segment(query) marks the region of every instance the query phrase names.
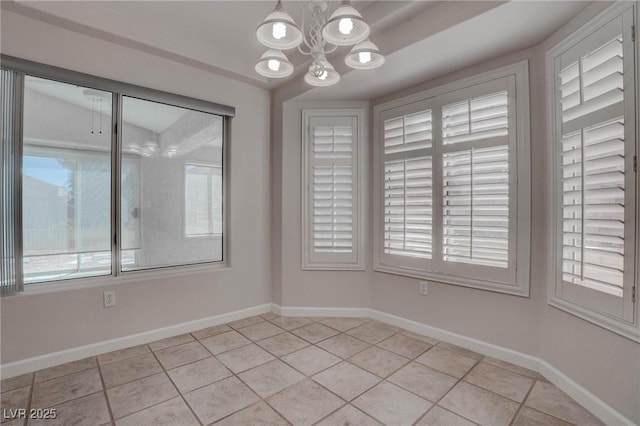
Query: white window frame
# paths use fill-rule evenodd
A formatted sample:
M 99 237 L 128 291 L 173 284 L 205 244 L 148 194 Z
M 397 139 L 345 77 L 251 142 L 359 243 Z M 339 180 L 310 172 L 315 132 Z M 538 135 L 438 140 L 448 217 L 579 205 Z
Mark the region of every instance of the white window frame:
M 374 270 L 382 272 L 525 297 L 529 297 L 530 253 L 530 133 L 528 60 L 520 62 L 374 106 Z M 398 263 L 384 254 L 384 163 L 383 118 L 391 110 L 401 111 L 405 114 L 424 110 L 426 104 L 432 107 L 434 130 L 433 144 L 434 164 L 437 156 L 442 157 L 441 130 L 441 107 L 463 93 L 470 98 L 480 86 L 490 87 L 500 80 L 511 83 L 509 94 L 510 108 L 515 108 L 515 114 L 510 114 L 509 151 L 509 169 L 513 167 L 514 173 L 510 174 L 510 212 L 514 211 L 516 217 L 510 217 L 510 247 L 515 247 L 512 266 L 503 273 L 492 274 L 484 267 L 459 263 L 443 266 L 446 262 L 432 262 L 425 260 Z M 442 163 L 438 162 L 439 166 L 434 166 L 433 174 L 434 188 L 433 230 L 442 226 Z M 433 248 L 434 256 L 439 256 L 442 242 L 437 240 L 434 231 Z M 457 271 L 463 271 L 464 275 L 459 275 Z M 445 147 L 447 152 L 451 151 L 450 147 Z
M 364 209 L 365 169 L 363 144 L 365 137 L 365 112 L 361 109 L 304 109 L 302 113 L 302 243 L 303 250 L 302 270 L 365 270 L 364 235 L 364 221 L 363 217 Z M 311 132 L 311 122 L 313 118 L 328 119 L 352 119 L 353 127 L 352 159 L 353 195 L 353 236 L 351 253 L 324 253 L 320 254 L 313 251 L 313 198 L 311 190 L 313 167 L 313 142 Z
M 640 205 L 637 192 L 640 187 L 640 174 L 636 172 L 632 179 L 635 184 L 635 192 L 625 189 L 625 198 L 630 199 L 635 209 L 635 217 L 628 222 L 635 228 L 633 232 L 634 240 L 631 244 L 625 244 L 625 253 L 629 247 L 635 250 L 634 273 L 624 275 L 632 280 L 625 279 L 623 294 L 624 309 L 623 318 L 618 318 L 598 311 L 597 298 L 592 297 L 595 290 L 584 289 L 582 301 L 590 303 L 580 304 L 563 298 L 563 280 L 557 276 L 562 267 L 560 256 L 558 233 L 559 198 L 562 194 L 558 190 L 559 162 L 556 143 L 556 78 L 555 59 L 597 30 L 609 22 L 626 13 L 623 19 L 625 23 L 623 38 L 632 38 L 630 23 L 637 26 L 640 21 L 640 9 L 635 2 L 618 2 L 590 21 L 561 42 L 546 52 L 547 122 L 547 154 L 551 176 L 548 189 L 549 212 L 549 242 L 547 303 L 552 306 L 640 343 L 640 307 L 638 291 L 640 280 L 640 223 L 639 219 Z M 635 75 L 629 75 L 629 71 L 625 70 L 625 86 L 631 81 L 635 86 L 636 98 L 630 100 L 625 92 L 625 128 L 629 122 L 633 131 L 625 131 L 625 144 L 629 143 L 626 139 L 630 137 L 635 138 L 635 157 L 640 153 L 640 122 L 637 118 L 637 111 L 640 111 L 640 97 L 636 95 L 640 84 L 640 45 L 636 36 L 635 44 L 623 52 L 625 57 L 634 55 Z M 633 173 L 632 158 L 625 158 L 627 173 Z M 571 289 L 574 294 L 581 289 Z M 631 302 L 635 292 L 635 303 Z

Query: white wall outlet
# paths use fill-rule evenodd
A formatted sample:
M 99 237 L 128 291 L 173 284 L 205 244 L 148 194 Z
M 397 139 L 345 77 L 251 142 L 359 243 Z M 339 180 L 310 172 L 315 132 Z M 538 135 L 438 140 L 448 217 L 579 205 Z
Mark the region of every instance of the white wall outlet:
M 112 291 L 104 291 L 103 296 L 104 302 L 104 306 L 105 308 L 115 306 L 116 302 L 115 295 L 115 291 L 111 290 Z
M 426 281 L 419 281 L 419 293 L 422 295 L 427 295 L 428 293 L 428 282 Z

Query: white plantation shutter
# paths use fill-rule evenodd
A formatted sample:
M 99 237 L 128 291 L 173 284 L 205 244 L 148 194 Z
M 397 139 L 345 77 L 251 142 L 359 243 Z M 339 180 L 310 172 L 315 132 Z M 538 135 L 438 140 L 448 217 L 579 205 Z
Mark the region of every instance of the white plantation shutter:
M 433 253 L 432 240 L 433 212 L 433 119 L 430 104 L 420 104 L 405 114 L 403 109 L 391 112 L 382 120 L 384 153 L 383 174 L 384 183 L 383 190 L 384 209 L 383 214 L 383 247 L 382 256 L 389 261 L 408 267 L 419 267 L 422 262 L 431 260 Z
M 557 236 L 557 274 L 556 295 L 570 302 L 622 319 L 632 319 L 633 302 L 630 296 L 634 284 L 635 186 L 633 159 L 635 152 L 635 128 L 633 63 L 633 48 L 625 22 L 631 22 L 624 14 L 612 20 L 555 58 L 555 131 L 557 179 L 556 228 L 559 232 Z
M 305 185 L 304 240 L 306 248 L 303 263 L 305 269 L 356 269 L 361 268 L 359 220 L 358 171 L 358 116 L 340 112 L 304 111 L 306 132 L 304 144 L 305 157 L 304 178 Z
M 458 262 L 504 268 L 508 268 L 509 232 L 509 198 L 508 145 L 495 147 L 467 150 L 444 155 L 443 166 L 443 257 L 445 261 Z
M 393 106 L 377 111 L 376 172 L 378 187 L 376 204 L 382 207 L 376 214 L 375 243 L 375 270 L 519 295 L 528 295 L 529 185 L 527 162 L 530 158 L 527 132 L 528 96 L 526 62 L 487 75 L 450 85 L 460 89 L 436 91 L 436 95 L 417 101 L 410 96 L 405 104 L 394 100 Z

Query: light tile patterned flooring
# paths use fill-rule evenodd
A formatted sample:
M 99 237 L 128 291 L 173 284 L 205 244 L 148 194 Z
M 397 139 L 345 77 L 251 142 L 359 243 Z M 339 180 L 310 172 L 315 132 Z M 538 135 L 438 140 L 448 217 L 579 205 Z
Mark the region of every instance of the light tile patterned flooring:
M 372 320 L 352 318 L 299 318 L 265 314 L 159 341 L 73 362 L 2 381 L 1 405 L 6 418 L 9 408 L 57 408 L 56 420 L 29 420 L 28 425 L 181 425 L 329 425 L 512 425 L 597 425 L 602 424 L 586 410 L 535 372 Z M 3 418 L 2 426 L 25 425 L 25 420 Z

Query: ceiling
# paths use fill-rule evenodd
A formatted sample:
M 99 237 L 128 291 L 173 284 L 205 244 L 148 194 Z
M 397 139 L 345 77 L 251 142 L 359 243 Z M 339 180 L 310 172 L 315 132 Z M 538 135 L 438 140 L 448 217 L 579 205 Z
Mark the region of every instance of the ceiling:
M 342 82 L 331 88 L 314 89 L 301 83 L 309 58 L 293 50 L 286 52 L 295 67 L 294 75 L 286 79 L 268 80 L 254 72 L 255 63 L 265 49 L 255 38 L 255 28 L 273 8 L 276 1 L 195 1 L 185 0 L 163 1 L 48 1 L 10 0 L 2 2 L 2 8 L 72 30 L 147 52 L 264 88 L 286 90 L 286 86 L 297 87 L 292 93 L 315 99 L 370 99 L 395 89 L 417 83 L 447 72 L 539 43 L 589 4 L 581 1 L 400 1 L 384 0 L 352 2 L 372 28 L 370 39 L 377 44 L 388 60 L 382 68 L 372 71 L 351 71 L 343 62 L 345 47 L 328 58 L 342 75 Z M 283 4 L 299 25 L 310 1 L 288 0 Z M 370 78 L 362 79 L 365 74 L 377 79 L 373 88 Z M 330 8 L 335 9 L 339 1 L 332 0 Z

